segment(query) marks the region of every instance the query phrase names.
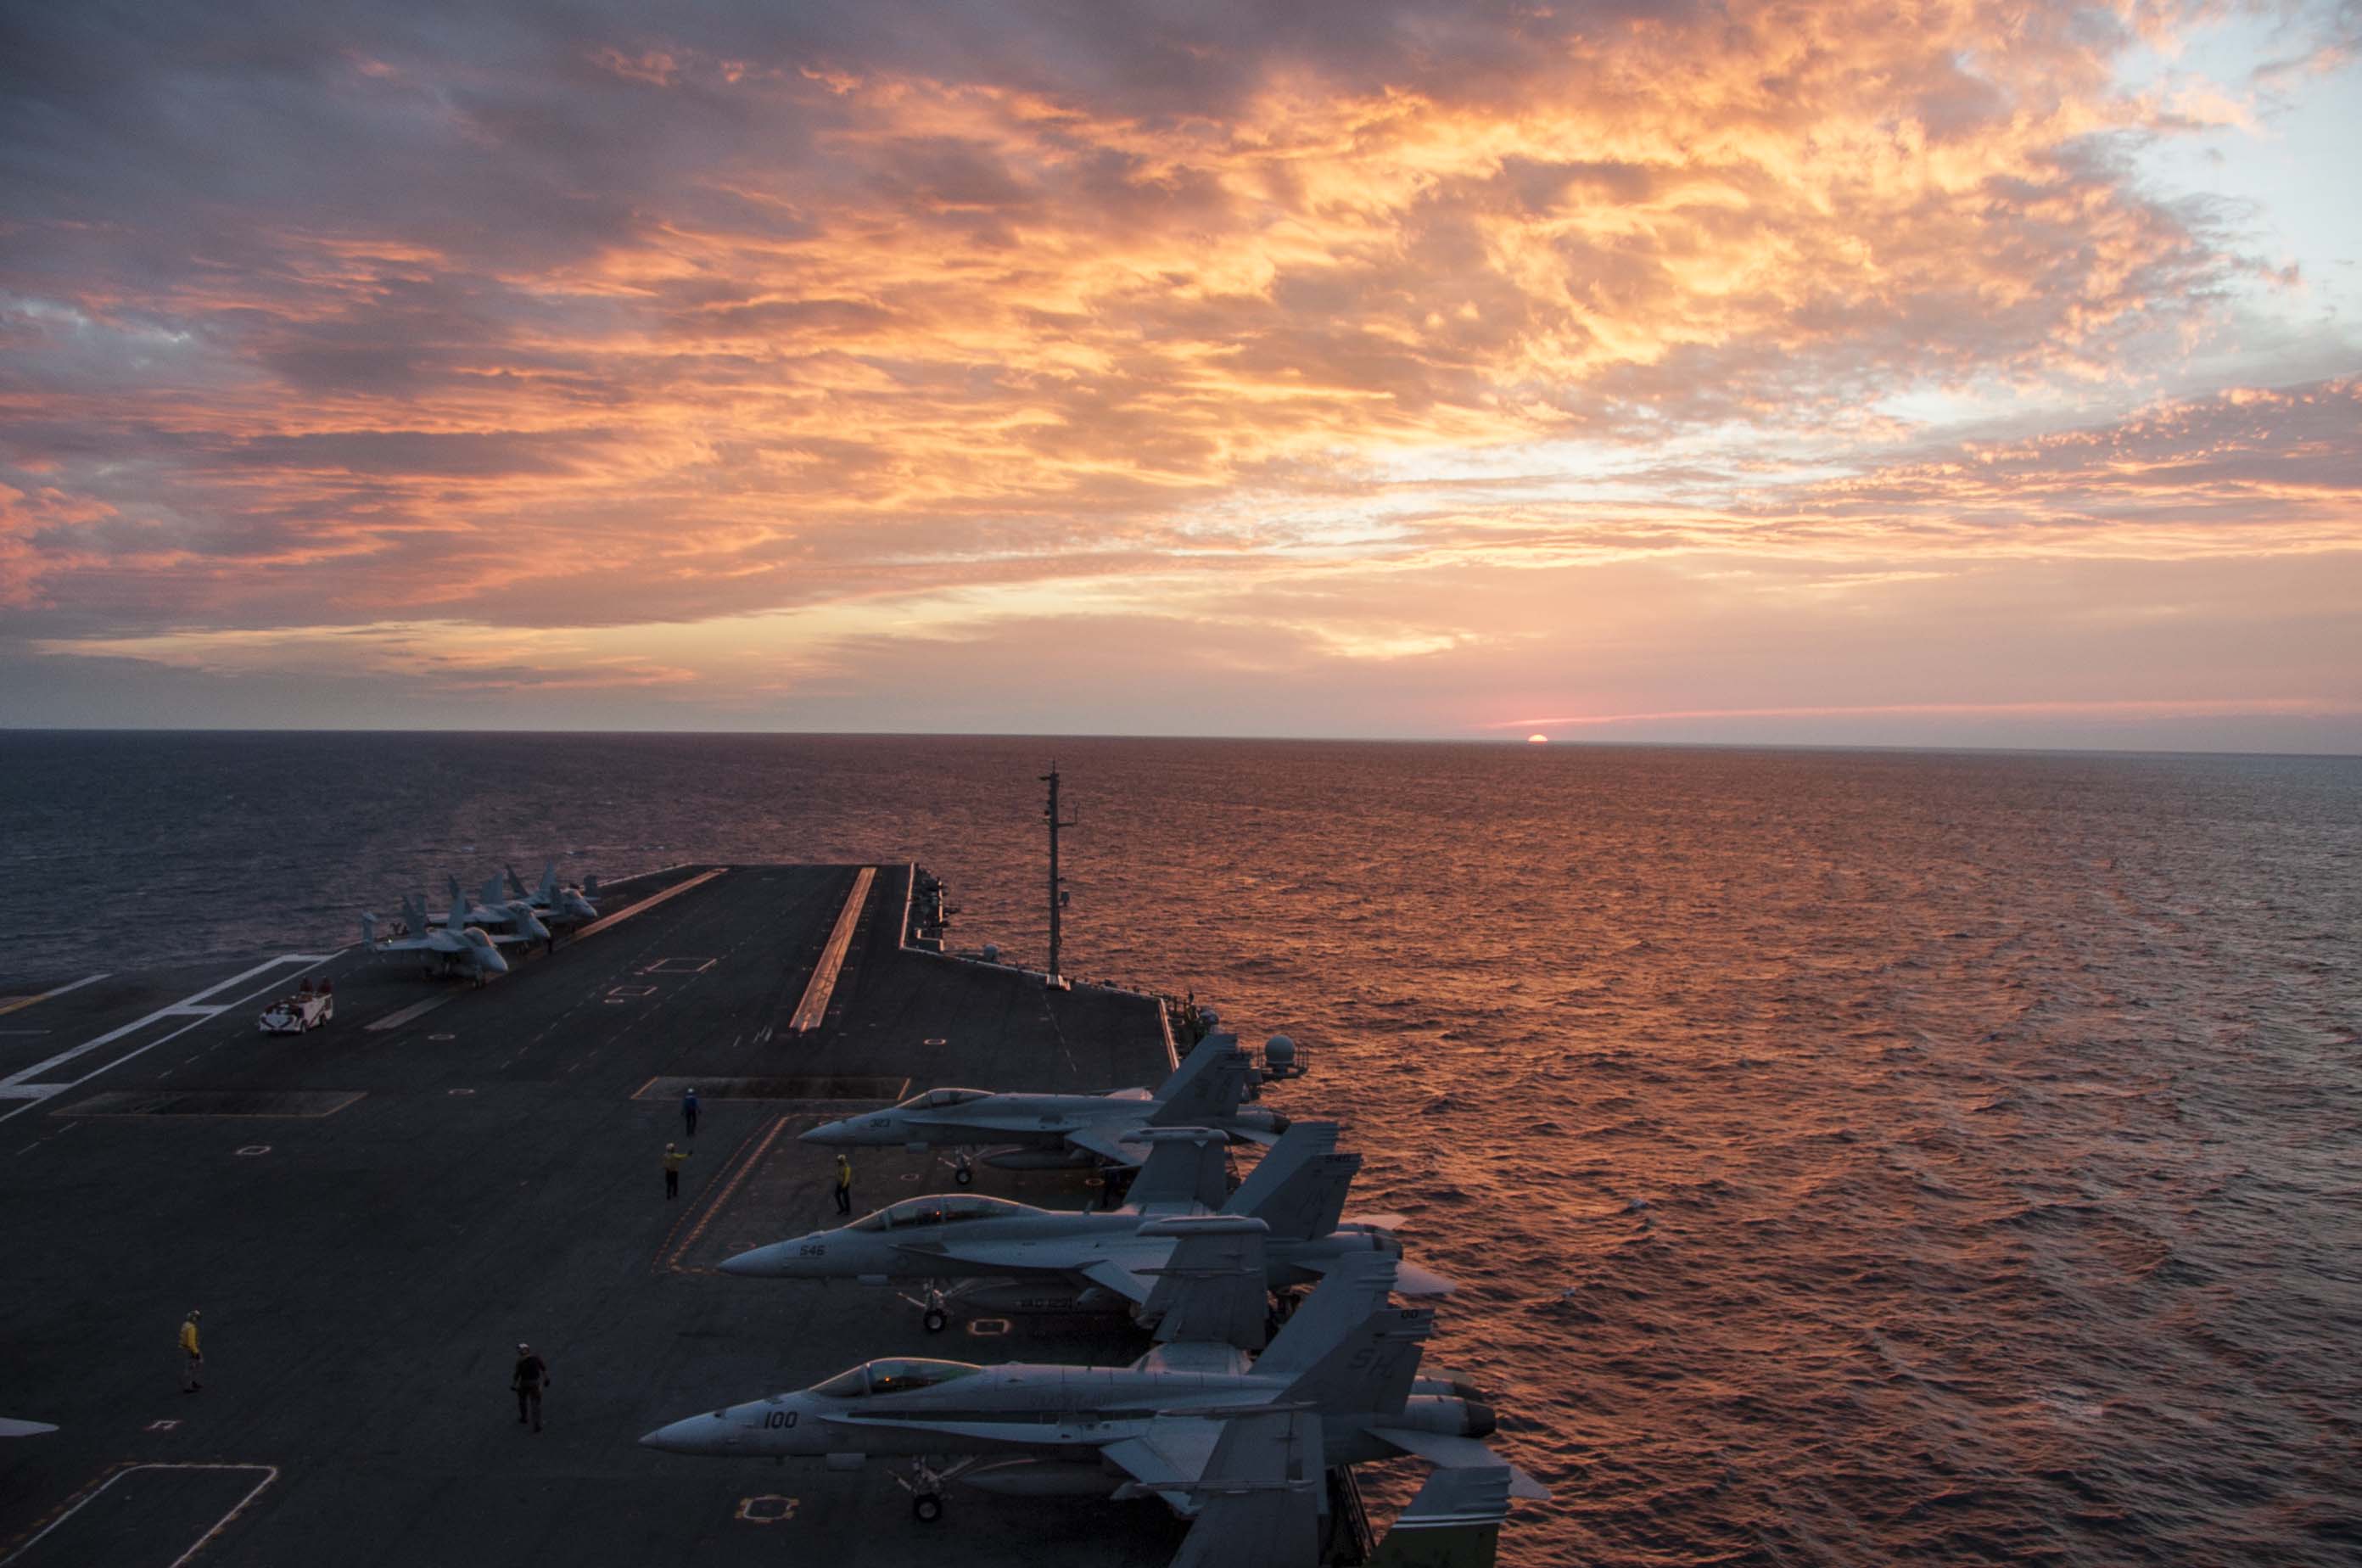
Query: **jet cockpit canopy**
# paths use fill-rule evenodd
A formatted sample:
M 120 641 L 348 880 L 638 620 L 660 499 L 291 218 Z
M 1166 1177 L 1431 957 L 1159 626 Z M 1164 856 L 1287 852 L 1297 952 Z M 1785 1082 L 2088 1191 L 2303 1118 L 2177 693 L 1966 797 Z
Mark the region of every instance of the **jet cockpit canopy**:
M 896 1106 L 895 1110 L 922 1110 L 944 1108 L 988 1097 L 992 1092 L 975 1088 L 939 1088 L 927 1090 L 913 1096 Z
M 976 1374 L 982 1368 L 971 1364 L 918 1358 L 879 1359 L 848 1370 L 814 1387 L 812 1393 L 844 1399 L 900 1393 L 933 1386 Z
M 1028 1212 L 1026 1206 L 998 1198 L 962 1194 L 935 1194 L 905 1198 L 868 1215 L 846 1228 L 858 1231 L 872 1232 L 924 1225 L 933 1225 Z

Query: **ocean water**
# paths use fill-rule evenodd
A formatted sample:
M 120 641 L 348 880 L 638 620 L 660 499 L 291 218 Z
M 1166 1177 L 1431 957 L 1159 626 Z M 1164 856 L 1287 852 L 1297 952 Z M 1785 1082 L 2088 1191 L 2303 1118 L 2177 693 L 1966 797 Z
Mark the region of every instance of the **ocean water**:
M 1485 1384 L 1505 1414 L 1502 1442 L 1558 1493 L 1518 1512 L 1504 1554 L 1518 1563 L 2343 1563 L 2362 1553 L 2362 760 L 956 738 L 0 735 L 0 989 L 122 966 L 348 941 L 363 906 L 389 913 L 402 889 L 558 856 L 570 877 L 692 860 L 916 858 L 950 881 L 956 938 L 1038 961 L 1044 945 L 1039 773 L 1054 755 L 1081 822 L 1069 836 L 1068 972 L 1198 991 L 1252 1040 L 1283 1030 L 1305 1043 L 1314 1076 L 1275 1095 L 1290 1112 L 1339 1114 L 1368 1159 L 1358 1206 L 1403 1213 L 1419 1259 L 1461 1279 L 1428 1361 Z M 1374 1496 L 1399 1502 L 1410 1475 L 1376 1474 Z

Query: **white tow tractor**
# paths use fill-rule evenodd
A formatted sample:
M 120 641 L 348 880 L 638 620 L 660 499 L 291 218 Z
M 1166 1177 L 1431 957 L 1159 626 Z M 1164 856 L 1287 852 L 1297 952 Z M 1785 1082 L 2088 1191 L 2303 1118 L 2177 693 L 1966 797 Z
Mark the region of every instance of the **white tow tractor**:
M 323 979 L 316 988 L 308 977 L 298 990 L 271 1003 L 263 1012 L 258 1024 L 262 1032 L 276 1034 L 300 1034 L 326 1025 L 334 1016 L 333 983 Z

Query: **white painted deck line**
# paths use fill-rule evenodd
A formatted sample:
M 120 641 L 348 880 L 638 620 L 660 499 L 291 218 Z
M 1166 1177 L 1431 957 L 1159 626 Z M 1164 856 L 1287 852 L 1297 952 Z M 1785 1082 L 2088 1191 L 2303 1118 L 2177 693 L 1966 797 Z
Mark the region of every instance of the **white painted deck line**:
M 291 963 L 310 966 L 328 961 L 323 955 L 282 955 L 93 1039 L 0 1080 L 0 1087 L 35 1080 L 47 1072 L 160 1020 L 196 1013 L 199 1021 L 215 1015 L 221 1009 L 201 1009 L 197 1005 L 222 990 Z
M 399 1027 L 451 1000 L 454 993 L 446 993 L 414 1003 L 366 1025 L 366 1030 L 372 1032 L 385 1031 Z
M 67 1523 L 75 1514 L 126 1475 L 140 1471 L 173 1470 L 237 1471 L 260 1474 L 261 1478 L 241 1499 L 171 1563 L 169 1568 L 182 1568 L 244 1511 L 281 1474 L 276 1466 L 265 1464 L 187 1462 L 160 1462 L 125 1465 L 111 1474 L 3 1560 L 0 1563 L 13 1562 L 29 1552 L 39 1541 Z
M 833 986 L 875 876 L 874 867 L 860 867 L 845 902 L 839 915 L 806 990 L 791 1020 L 790 1028 L 800 1032 L 817 1029 L 823 1021 Z
M 574 938 L 579 940 L 632 918 L 723 875 L 727 867 L 708 871 L 667 889 L 614 914 L 602 917 L 581 928 Z
M 192 1017 L 174 1011 L 197 999 L 192 998 L 114 1031 L 0 1082 L 0 1088 L 17 1087 L 48 1067 L 62 1064 L 162 1018 L 186 1018 L 181 1026 L 74 1079 L 53 1086 L 57 1091 L 72 1088 L 128 1062 L 210 1021 L 215 1012 Z M 201 997 L 213 995 L 226 987 L 292 963 L 304 966 L 300 973 L 329 962 L 334 955 L 284 955 L 196 994 Z M 291 977 L 279 977 L 223 1005 L 217 1011 L 238 1007 L 278 990 Z M 8 1121 L 43 1102 L 29 1101 L 0 1114 L 0 1121 Z

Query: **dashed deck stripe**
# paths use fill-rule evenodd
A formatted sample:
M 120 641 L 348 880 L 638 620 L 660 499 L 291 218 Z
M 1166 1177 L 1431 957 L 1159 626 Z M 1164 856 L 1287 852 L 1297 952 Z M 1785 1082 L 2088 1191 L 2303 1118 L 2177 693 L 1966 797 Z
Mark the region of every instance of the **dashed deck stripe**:
M 0 1080 L 13 1085 L 36 1080 L 50 1070 L 166 1018 L 195 1016 L 201 1021 L 237 1003 L 208 1008 L 201 1004 L 223 990 L 291 963 L 310 967 L 327 962 L 333 955 L 283 955 L 266 961 L 131 1022 L 123 1025 Z
M 364 1026 L 368 1031 L 376 1032 L 396 1028 L 415 1019 L 452 999 L 452 993 L 447 993 L 414 1003 Z

